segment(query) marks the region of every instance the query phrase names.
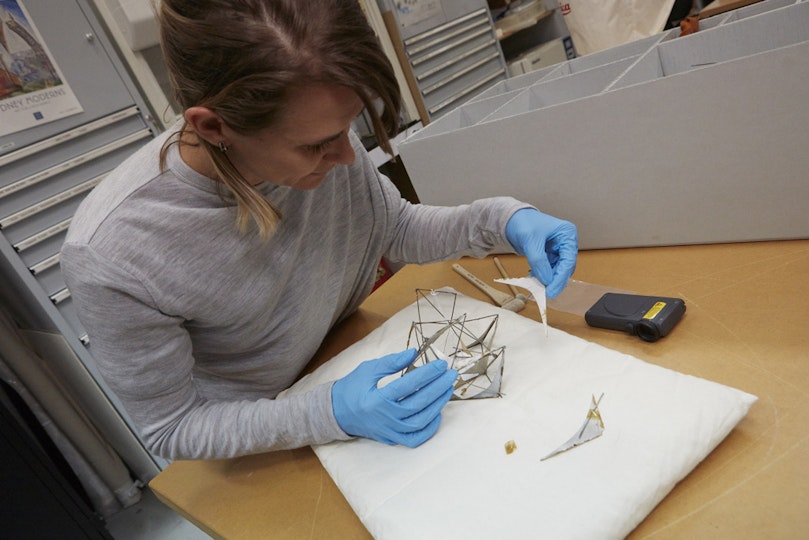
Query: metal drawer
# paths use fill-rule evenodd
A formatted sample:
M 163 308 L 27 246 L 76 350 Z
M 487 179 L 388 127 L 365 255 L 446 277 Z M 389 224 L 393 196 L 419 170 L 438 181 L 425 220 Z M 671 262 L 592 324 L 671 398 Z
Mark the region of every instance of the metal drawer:
M 484 7 L 402 40 L 403 46 L 426 109 L 433 120 L 473 95 L 506 78 L 507 74 L 505 62 L 497 40 L 488 10 Z
M 0 182 L 0 237 L 10 244 L 18 260 L 18 267 L 25 267 L 80 339 L 86 335 L 77 317 L 59 267 L 59 252 L 72 216 L 83 198 L 102 180 L 105 175 L 139 147 L 153 137 L 153 132 L 145 123 L 137 107 L 132 106 L 86 124 L 81 125 L 0 157 L 0 167 L 3 172 Z

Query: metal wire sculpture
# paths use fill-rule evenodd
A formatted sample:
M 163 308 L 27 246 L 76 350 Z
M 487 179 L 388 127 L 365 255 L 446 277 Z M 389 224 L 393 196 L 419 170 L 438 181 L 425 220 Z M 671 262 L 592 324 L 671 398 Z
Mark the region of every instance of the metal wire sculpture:
M 414 339 L 419 350 L 416 359 L 405 371 L 409 371 L 434 360 L 443 359 L 459 373 L 452 399 L 457 400 L 501 397 L 500 388 L 502 379 L 505 353 L 505 346 L 495 347 L 494 342 L 499 316 L 495 315 L 473 318 L 455 312 L 457 295 L 452 291 L 416 289 L 418 320 L 412 323 L 408 337 L 408 348 Z

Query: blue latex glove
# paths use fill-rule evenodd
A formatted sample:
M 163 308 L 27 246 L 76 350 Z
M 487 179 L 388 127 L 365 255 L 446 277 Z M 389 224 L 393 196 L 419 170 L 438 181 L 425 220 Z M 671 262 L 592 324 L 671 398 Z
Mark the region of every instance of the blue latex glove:
M 526 208 L 516 211 L 507 223 L 505 232 L 507 238 L 518 254 L 525 256 L 528 260 L 532 274 L 546 286 L 546 294 L 548 298 L 554 298 L 560 294 L 575 270 L 578 250 L 577 230 L 574 224 L 542 213 L 534 209 Z
M 400 444 L 413 448 L 425 442 L 435 434 L 440 423 L 441 411 L 452 395 L 454 382 L 457 378 L 457 371 L 447 369 L 447 363 L 442 360 L 432 361 L 409 372 L 381 388 L 376 387 L 379 380 L 391 374 L 401 371 L 415 360 L 416 350 L 410 349 L 373 360 L 365 361 L 345 377 L 334 382 L 332 389 L 332 402 L 335 418 L 343 431 L 350 435 L 368 438 L 389 444 Z

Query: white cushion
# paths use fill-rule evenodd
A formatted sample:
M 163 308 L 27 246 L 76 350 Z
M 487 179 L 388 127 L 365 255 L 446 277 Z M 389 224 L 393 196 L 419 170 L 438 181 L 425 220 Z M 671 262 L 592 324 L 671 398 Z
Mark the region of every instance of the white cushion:
M 449 402 L 444 410 L 442 423 L 435 437 L 417 449 L 387 445 L 362 438 L 315 447 L 315 452 L 371 535 L 379 539 L 516 538 L 622 538 L 632 531 L 667 493 L 719 444 L 747 412 L 757 397 L 730 387 L 656 366 L 552 328 L 547 338 L 540 323 L 459 294 L 456 312 L 477 316 L 499 313 L 500 319 L 494 345 L 507 345 L 501 398 Z M 315 385 L 344 376 L 362 361 L 406 348 L 408 331 L 418 317 L 414 303 L 295 385 L 288 392 L 303 392 Z M 603 436 L 544 461 L 539 460 L 570 438 L 582 425 L 593 397 L 603 395 L 599 408 L 605 427 Z M 518 448 L 508 455 L 503 446 L 512 439 Z

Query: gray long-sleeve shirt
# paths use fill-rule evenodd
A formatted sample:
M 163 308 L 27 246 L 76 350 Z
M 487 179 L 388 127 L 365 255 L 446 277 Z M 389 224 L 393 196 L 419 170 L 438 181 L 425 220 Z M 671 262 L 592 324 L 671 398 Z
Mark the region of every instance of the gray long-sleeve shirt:
M 331 385 L 323 385 L 304 395 L 275 400 L 275 396 L 294 382 L 333 325 L 357 308 L 373 287 L 379 259 L 418 263 L 511 250 L 503 231 L 510 216 L 525 205 L 511 198 L 494 198 L 452 208 L 413 205 L 403 200 L 389 180 L 379 174 L 357 138 L 351 134 L 357 158 L 352 165 L 335 167 L 319 188 L 307 192 L 263 183 L 259 188 L 280 210 L 283 218 L 270 241 L 262 241 L 253 229 L 242 236 L 235 227 L 235 207 L 224 204 L 212 180 L 191 170 L 180 158 L 175 144 L 169 152 L 165 171 L 158 170 L 158 152 L 169 132 L 145 146 L 109 175 L 83 202 L 72 221 L 61 255 L 62 268 L 102 376 L 123 403 L 150 451 L 169 458 L 221 458 L 349 438 L 335 422 L 331 404 Z

